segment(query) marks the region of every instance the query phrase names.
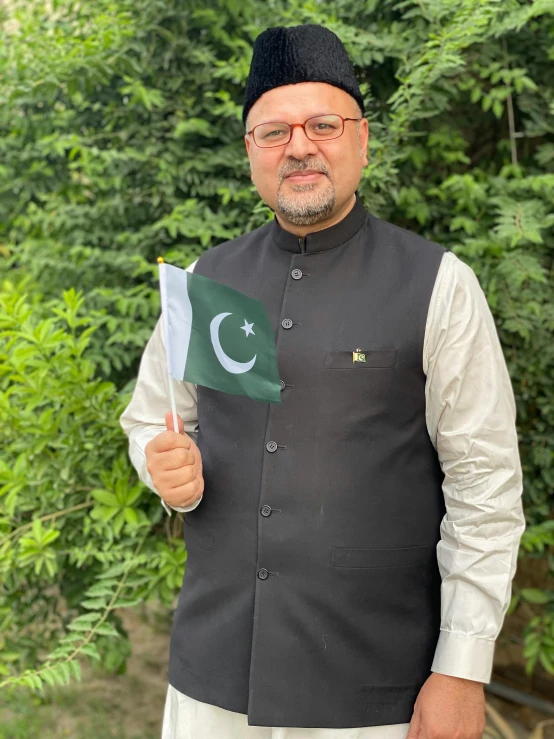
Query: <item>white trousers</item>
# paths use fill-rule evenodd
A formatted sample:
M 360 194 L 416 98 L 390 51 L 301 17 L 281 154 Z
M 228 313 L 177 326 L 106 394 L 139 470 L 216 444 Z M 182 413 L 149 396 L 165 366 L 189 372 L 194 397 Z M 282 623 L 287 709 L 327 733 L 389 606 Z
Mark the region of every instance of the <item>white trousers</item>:
M 169 684 L 163 718 L 162 739 L 406 739 L 409 723 L 369 727 L 343 729 L 270 727 L 248 726 L 246 714 L 236 713 L 198 701 L 181 693 Z

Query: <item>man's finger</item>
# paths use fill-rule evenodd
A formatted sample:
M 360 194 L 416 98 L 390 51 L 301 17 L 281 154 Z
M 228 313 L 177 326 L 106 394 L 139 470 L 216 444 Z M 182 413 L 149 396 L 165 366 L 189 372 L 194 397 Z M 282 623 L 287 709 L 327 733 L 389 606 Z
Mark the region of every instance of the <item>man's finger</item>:
M 167 471 L 176 470 L 189 465 L 194 465 L 195 461 L 194 454 L 188 449 L 184 447 L 180 447 L 164 451 L 158 462 L 160 469 Z
M 178 434 L 170 430 L 168 430 L 159 434 L 146 445 L 146 448 L 156 452 L 164 452 L 169 450 L 181 448 L 186 449 L 190 449 L 191 444 L 191 440 L 189 436 L 185 434 Z
M 406 739 L 420 739 L 420 715 L 418 710 L 414 710 L 406 737 Z
M 168 504 L 180 507 L 185 507 L 198 499 L 201 485 L 197 479 L 188 483 L 172 489 L 164 496 L 164 498 Z
M 192 465 L 187 465 L 175 470 L 165 471 L 167 470 L 159 471 L 156 477 L 156 482 L 160 489 L 167 490 L 171 490 L 193 482 L 197 476 L 196 468 Z

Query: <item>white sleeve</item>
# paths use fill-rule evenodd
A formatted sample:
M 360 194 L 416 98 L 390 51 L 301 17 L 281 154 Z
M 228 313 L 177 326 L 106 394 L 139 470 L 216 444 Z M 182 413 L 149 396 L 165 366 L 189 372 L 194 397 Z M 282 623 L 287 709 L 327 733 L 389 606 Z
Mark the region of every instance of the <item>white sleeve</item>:
M 141 359 L 136 385 L 130 402 L 120 417 L 120 423 L 129 440 L 129 455 L 141 481 L 153 491 L 159 494 L 154 485 L 146 467 L 145 448 L 148 442 L 160 433 L 166 430 L 165 415 L 170 408 L 169 389 L 163 330 L 163 323 L 160 317 L 148 342 Z M 197 408 L 197 390 L 195 384 L 173 380 L 177 411 L 183 421 L 185 431 L 190 434 L 198 429 Z M 188 507 L 169 506 L 165 501 L 161 501 L 169 515 L 172 510 L 183 512 L 192 510 L 200 504 L 203 495 Z M 198 259 L 186 269 L 193 272 Z
M 437 560 L 442 580 L 440 632 L 431 671 L 487 683 L 491 680 L 495 643 L 510 601 L 512 580 L 515 573 L 520 539 L 525 527 L 522 499 L 522 476 L 516 426 L 516 406 L 510 379 L 493 318 L 484 293 L 473 270 L 451 252 L 444 255 L 437 277 L 428 314 L 424 346 L 423 367 L 426 377 L 426 418 L 428 431 L 445 476 L 443 486 L 446 511 L 440 526 L 441 538 L 437 546 Z

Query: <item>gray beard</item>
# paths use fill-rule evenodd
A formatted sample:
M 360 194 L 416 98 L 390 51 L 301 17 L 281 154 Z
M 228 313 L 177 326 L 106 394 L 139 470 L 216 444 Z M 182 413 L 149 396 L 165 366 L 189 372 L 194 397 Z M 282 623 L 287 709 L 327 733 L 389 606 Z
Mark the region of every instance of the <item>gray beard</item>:
M 313 225 L 327 218 L 332 212 L 335 206 L 336 200 L 334 189 L 330 181 L 328 187 L 320 189 L 316 183 L 293 185 L 294 193 L 288 194 L 279 189 L 277 194 L 276 213 L 293 225 L 302 226 Z

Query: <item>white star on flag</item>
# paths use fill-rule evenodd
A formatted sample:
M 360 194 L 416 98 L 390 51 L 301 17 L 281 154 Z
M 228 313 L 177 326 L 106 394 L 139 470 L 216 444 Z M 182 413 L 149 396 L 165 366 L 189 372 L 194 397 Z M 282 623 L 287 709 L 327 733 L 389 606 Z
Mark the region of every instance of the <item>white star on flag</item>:
M 252 329 L 253 323 L 248 323 L 245 318 L 245 322 L 244 320 L 245 325 L 239 328 L 246 331 L 245 332 L 245 336 L 247 337 L 250 333 L 254 335 L 255 335 L 254 331 Z

